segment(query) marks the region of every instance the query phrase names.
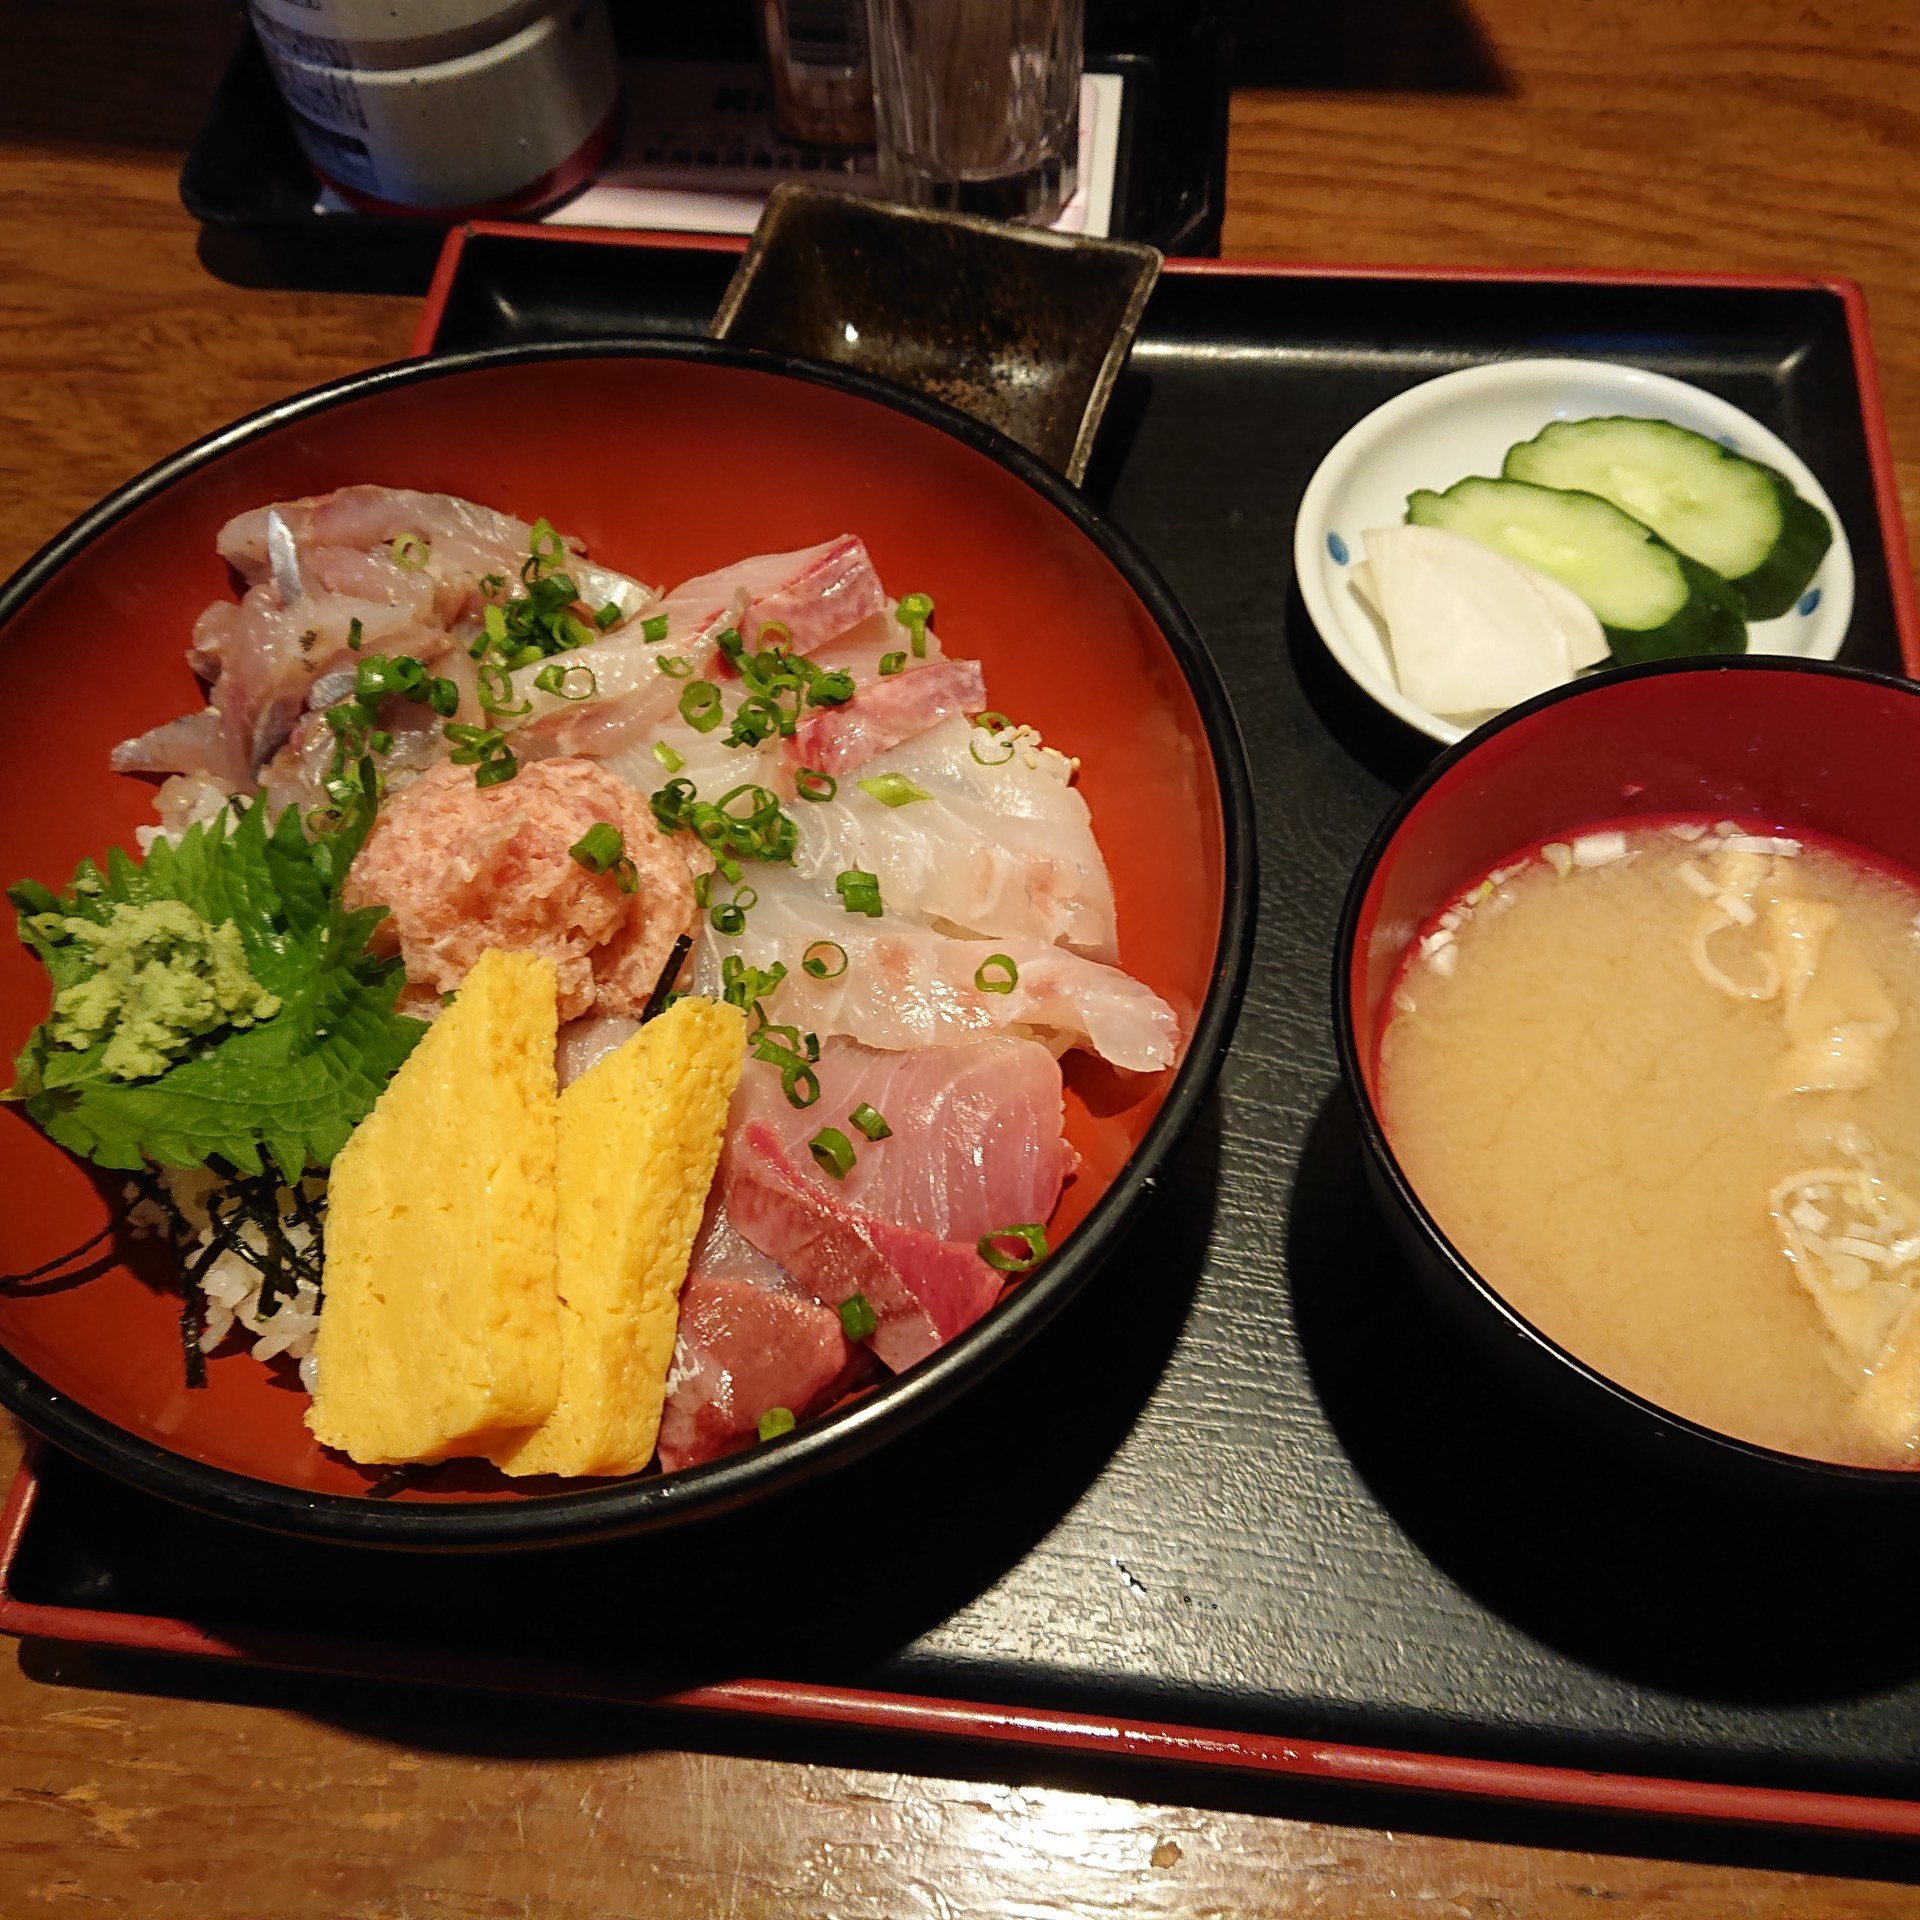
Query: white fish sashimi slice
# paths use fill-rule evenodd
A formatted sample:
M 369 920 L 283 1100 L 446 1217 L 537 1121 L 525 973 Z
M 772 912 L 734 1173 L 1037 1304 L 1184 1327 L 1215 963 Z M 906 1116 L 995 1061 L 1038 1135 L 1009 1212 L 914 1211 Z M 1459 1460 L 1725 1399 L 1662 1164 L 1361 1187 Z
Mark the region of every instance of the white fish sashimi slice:
M 727 953 L 762 971 L 785 965 L 786 975 L 767 1003 L 769 1018 L 829 1037 L 842 1035 L 883 1050 L 924 1047 L 991 1032 L 1024 1033 L 1057 1047 L 1084 1046 L 1122 1069 L 1149 1073 L 1171 1065 L 1180 1044 L 1179 1019 L 1149 988 L 1115 968 L 1028 939 L 974 940 L 954 938 L 893 912 L 876 919 L 844 910 L 837 898 L 822 898 L 818 884 L 787 868 L 756 864 L 748 872 L 757 897 L 742 935 L 728 938 L 705 926 L 695 947 L 697 991 L 718 995 L 723 990 L 722 959 Z M 815 942 L 831 942 L 846 952 L 848 965 L 837 977 L 821 981 L 804 972 L 802 959 Z M 976 984 L 984 965 L 999 954 L 1014 962 L 1018 977 L 1007 992 Z M 1005 971 L 995 966 L 983 976 L 991 983 Z
M 832 1187 L 849 1205 L 897 1225 L 923 1230 L 944 1241 L 968 1243 L 1011 1222 L 1046 1221 L 1075 1160 L 1063 1137 L 1062 1081 L 1058 1062 L 1044 1046 L 1027 1039 L 993 1035 L 953 1045 L 886 1053 L 843 1039 L 827 1040 L 815 1065 L 819 1098 L 799 1109 L 785 1096 L 777 1067 L 750 1059 L 730 1112 L 730 1139 L 756 1120 L 769 1126 L 802 1176 L 814 1177 L 808 1146 L 828 1114 L 856 1149 L 855 1163 Z M 844 1118 L 864 1103 L 880 1114 L 892 1131 L 878 1142 L 867 1139 Z
M 794 865 L 830 889 L 835 875 L 852 867 L 875 873 L 888 903 L 961 934 L 1063 945 L 1109 964 L 1118 960 L 1112 887 L 1085 801 L 1067 781 L 1070 764 L 1057 755 L 1024 752 L 955 716 L 843 778 L 832 803 L 791 807 L 801 834 Z M 860 786 L 861 779 L 885 784 L 891 777 L 928 796 L 893 807 Z
M 446 632 L 416 598 L 395 606 L 354 594 L 323 591 L 316 571 L 308 570 L 308 593 L 286 606 L 272 583 L 250 588 L 238 607 L 221 602 L 198 622 L 190 660 L 215 676 L 206 708 L 116 746 L 109 762 L 119 771 L 211 772 L 239 788 L 251 785 L 254 772 L 286 741 L 318 675 L 354 657 L 347 643 L 357 620 L 365 650 L 435 659 L 452 644 Z
M 218 536 L 218 550 L 249 582 L 238 607 L 216 602 L 198 620 L 188 660 L 211 685 L 209 707 L 218 717 L 217 729 L 168 727 L 122 744 L 115 763 L 129 769 L 211 774 L 245 787 L 286 743 L 317 681 L 351 657 L 350 640 L 364 653 L 405 653 L 432 662 L 472 631 L 483 609 L 482 580 L 491 575 L 512 581 L 529 552 L 530 528 L 507 515 L 449 496 L 357 485 L 331 494 L 254 509 L 229 521 Z M 635 611 L 653 598 L 640 584 L 569 555 L 582 594 Z M 418 545 L 396 553 L 403 535 Z
M 607 756 L 625 751 L 676 711 L 689 679 L 718 673 L 724 688 L 737 688 L 737 678 L 715 661 L 716 639 L 728 627 L 739 629 L 757 648 L 761 629 L 776 621 L 788 630 L 782 644 L 803 655 L 862 625 L 885 606 L 884 594 L 863 543 L 849 535 L 816 547 L 749 559 L 680 584 L 649 610 L 645 622 L 629 624 L 567 657 L 595 675 L 591 698 L 573 701 L 542 692 L 533 684 L 541 666 L 528 667 L 515 676 L 514 702 L 531 703 L 521 731 L 542 743 L 540 751 Z M 663 672 L 662 660 L 685 664 L 685 674 Z
M 676 716 L 682 695 L 691 680 L 711 675 L 718 635 L 733 622 L 729 610 L 708 608 L 703 626 L 683 620 L 680 639 L 651 646 L 636 638 L 601 641 L 563 656 L 565 668 L 593 676 L 570 684 L 569 692 L 586 692 L 583 699 L 542 692 L 533 682 L 552 664 L 544 661 L 516 673 L 509 705 L 527 704 L 530 713 L 514 733 L 515 749 L 525 755 L 560 754 L 605 757 L 628 750 L 644 736 L 651 737 Z
M 890 606 L 870 616 L 831 641 L 813 651 L 809 657 L 821 669 L 849 671 L 860 685 L 880 678 L 880 663 L 890 654 L 909 650 L 909 632 L 895 619 Z M 946 658 L 937 635 L 928 629 L 924 636 L 923 664 L 937 662 Z
M 1520 567 L 1477 543 L 1440 529 L 1403 525 L 1372 531 L 1364 536 L 1371 581 L 1388 634 L 1396 676 L 1406 696 L 1438 715 L 1506 708 L 1566 681 L 1573 673 L 1572 649 L 1555 610 Z
M 791 812 L 791 774 L 776 742 L 753 747 L 728 747 L 723 727 L 704 734 L 687 725 L 676 710 L 656 716 L 655 725 L 631 729 L 627 743 L 611 751 L 594 755 L 611 773 L 650 794 L 659 791 L 670 779 L 690 779 L 699 799 L 717 803 L 737 785 L 758 784 L 781 796 Z M 655 747 L 664 748 L 667 759 L 656 754 Z
M 440 584 L 466 589 L 492 573 L 514 583 L 530 551 L 531 525 L 507 514 L 455 496 L 371 485 L 356 485 L 239 514 L 222 528 L 217 543 L 221 555 L 253 584 L 273 577 L 270 516 L 278 518 L 291 537 L 301 567 L 309 566 L 315 550 L 346 549 L 368 554 L 408 535 L 426 545 L 419 569 Z M 589 605 L 618 604 L 627 619 L 658 597 L 643 584 L 587 558 L 569 538 L 566 566 Z

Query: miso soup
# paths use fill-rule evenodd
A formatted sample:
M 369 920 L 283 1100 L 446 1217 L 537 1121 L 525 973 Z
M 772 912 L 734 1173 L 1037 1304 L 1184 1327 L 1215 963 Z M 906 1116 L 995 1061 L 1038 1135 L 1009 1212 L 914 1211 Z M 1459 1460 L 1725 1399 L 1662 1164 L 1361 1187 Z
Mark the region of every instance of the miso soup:
M 1849 849 L 1722 821 L 1686 820 L 1588 832 L 1500 866 L 1425 930 L 1397 983 L 1380 1053 L 1379 1100 L 1392 1148 L 1435 1221 L 1487 1282 L 1538 1328 L 1598 1371 L 1662 1407 L 1734 1436 L 1800 1455 L 1867 1465 L 1920 1464 L 1920 885 Z

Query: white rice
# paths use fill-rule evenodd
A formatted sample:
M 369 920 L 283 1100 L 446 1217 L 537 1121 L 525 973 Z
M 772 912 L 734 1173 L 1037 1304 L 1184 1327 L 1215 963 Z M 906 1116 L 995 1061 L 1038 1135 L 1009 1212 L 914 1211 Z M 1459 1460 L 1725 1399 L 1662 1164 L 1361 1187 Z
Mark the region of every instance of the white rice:
M 281 1292 L 270 1315 L 261 1312 L 266 1242 L 259 1229 L 249 1222 L 236 1235 L 239 1244 L 220 1253 L 199 1277 L 205 1322 L 198 1342 L 202 1353 L 212 1354 L 237 1332 L 252 1336 L 251 1356 L 263 1363 L 283 1354 L 299 1362 L 301 1381 L 310 1393 L 315 1386 L 313 1347 L 319 1324 L 319 1291 L 311 1281 L 300 1280 L 292 1293 Z M 159 1170 L 174 1205 L 198 1237 L 184 1252 L 186 1258 L 211 1244 L 215 1234 L 209 1210 L 223 1183 L 208 1170 Z M 129 1213 L 129 1224 L 140 1233 L 165 1232 L 167 1224 L 159 1208 L 144 1200 Z M 313 1244 L 312 1230 L 299 1219 L 287 1219 L 288 1195 L 282 1188 L 280 1197 L 285 1236 L 293 1247 L 303 1252 Z M 324 1179 L 309 1175 L 303 1186 L 304 1197 L 312 1201 L 324 1194 Z

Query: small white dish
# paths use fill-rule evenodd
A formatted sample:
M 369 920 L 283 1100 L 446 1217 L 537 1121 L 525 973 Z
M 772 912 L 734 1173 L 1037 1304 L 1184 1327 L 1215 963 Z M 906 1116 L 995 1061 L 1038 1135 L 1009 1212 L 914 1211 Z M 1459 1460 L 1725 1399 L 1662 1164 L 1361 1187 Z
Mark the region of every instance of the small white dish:
M 1712 394 L 1668 376 L 1607 361 L 1557 358 L 1496 362 L 1431 379 L 1382 404 L 1345 433 L 1321 462 L 1303 496 L 1295 527 L 1294 562 L 1306 609 L 1334 659 L 1368 695 L 1418 731 L 1445 744 L 1461 738 L 1470 728 L 1415 704 L 1399 690 L 1382 629 L 1351 586 L 1350 566 L 1364 557 L 1365 532 L 1404 521 L 1408 495 L 1420 488 L 1443 490 L 1468 474 L 1498 475 L 1507 448 L 1536 434 L 1551 421 L 1623 415 L 1670 420 L 1777 469 L 1833 523 L 1834 541 L 1795 608 L 1777 619 L 1749 624 L 1749 652 L 1835 659 L 1847 632 L 1853 604 L 1854 570 L 1845 530 L 1827 493 L 1796 454 L 1751 416 Z

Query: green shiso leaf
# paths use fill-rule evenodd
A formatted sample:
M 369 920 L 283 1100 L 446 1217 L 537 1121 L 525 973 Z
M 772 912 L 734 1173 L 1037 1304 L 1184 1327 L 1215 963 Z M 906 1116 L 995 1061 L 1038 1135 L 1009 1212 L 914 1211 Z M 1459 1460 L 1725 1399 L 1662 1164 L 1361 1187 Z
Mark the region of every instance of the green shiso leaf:
M 45 1023 L 33 1031 L 18 1059 L 16 1083 L 8 1094 L 55 1142 L 108 1168 L 134 1170 L 149 1163 L 188 1168 L 217 1160 L 251 1174 L 271 1163 L 285 1179 L 328 1165 L 427 1027 L 393 1011 L 404 977 L 399 961 L 371 955 L 366 942 L 385 909 L 345 912 L 338 903 L 339 883 L 370 822 L 365 813 L 310 841 L 295 810 L 284 810 L 269 831 L 264 800 L 234 819 L 193 827 L 178 844 L 158 839 L 144 862 L 115 847 L 102 867 L 84 861 L 63 895 L 30 880 L 9 888 L 22 942 L 43 961 L 56 991 L 86 977 L 92 968 L 76 943 L 47 941 L 31 923 L 43 911 L 107 923 L 114 907 L 175 898 L 216 925 L 229 920 L 238 928 L 253 978 L 283 1001 L 280 1012 L 258 1025 L 226 1032 L 160 1075 L 134 1083 L 114 1078 L 101 1068 L 106 1039 L 83 1051 L 54 1046 Z

